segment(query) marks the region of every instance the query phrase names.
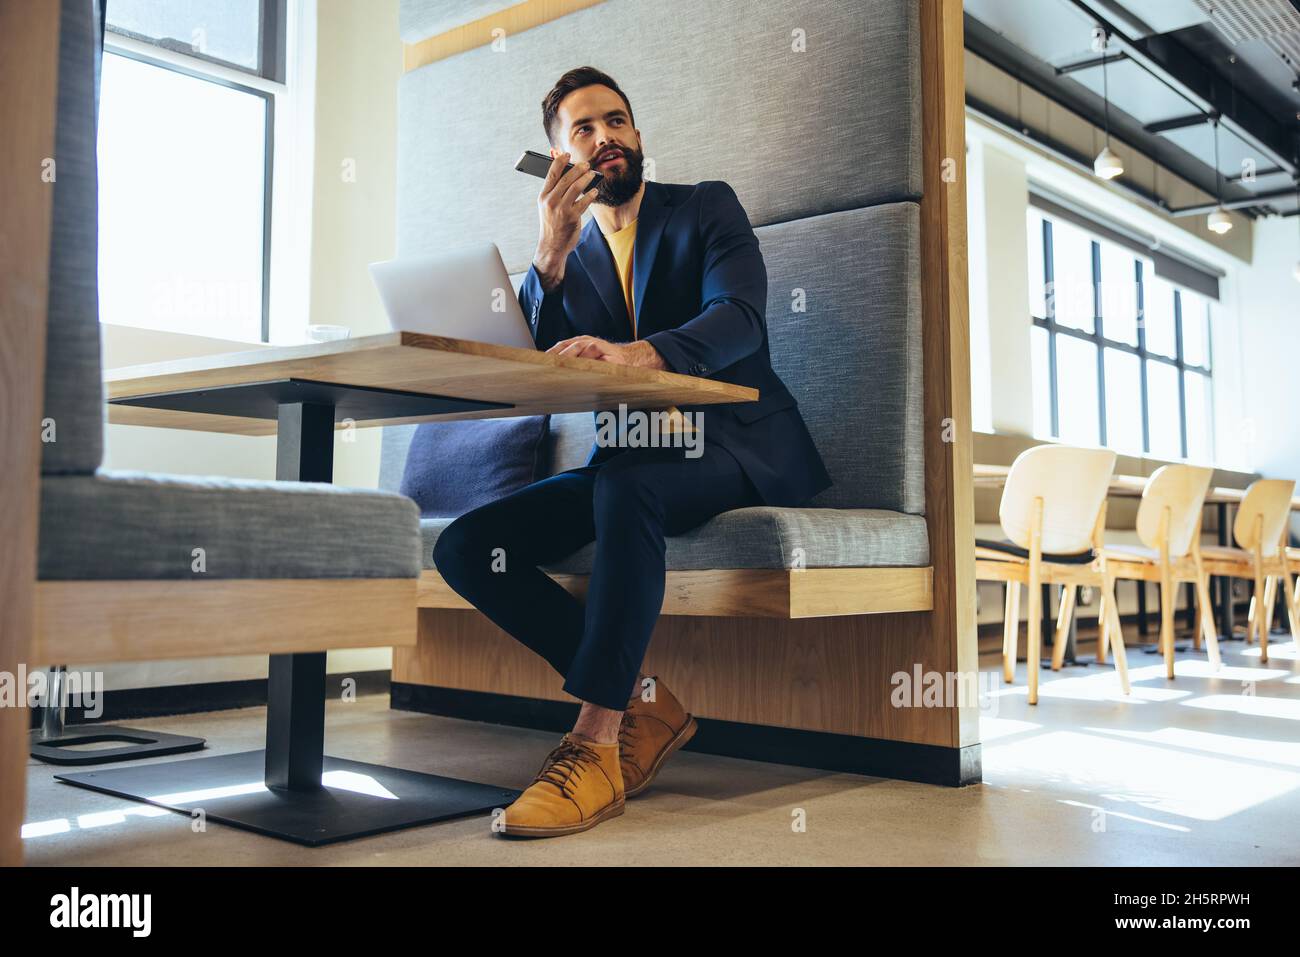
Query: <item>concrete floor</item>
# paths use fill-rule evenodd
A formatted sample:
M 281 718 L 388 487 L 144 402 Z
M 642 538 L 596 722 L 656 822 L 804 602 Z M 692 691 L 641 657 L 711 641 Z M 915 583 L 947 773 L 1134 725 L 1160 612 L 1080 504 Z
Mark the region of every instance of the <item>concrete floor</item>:
M 1224 671 L 1212 677 L 1203 654 L 1180 653 L 1175 682 L 1166 682 L 1159 657 L 1130 649 L 1134 694 L 1125 699 L 1110 665 L 1044 672 L 1039 706 L 1026 705 L 1023 663 L 1013 687 L 994 679 L 982 719 L 984 785 L 952 789 L 687 753 L 674 756 L 650 792 L 628 804 L 628 813 L 588 833 L 544 841 L 504 840 L 490 833 L 486 815 L 311 849 L 212 823 L 204 833 L 192 833 L 189 817 L 55 782 L 53 766 L 29 763 L 26 859 L 35 865 L 384 865 L 735 864 L 932 865 L 979 864 L 1112 865 L 1296 865 L 1300 859 L 1300 663 L 1290 639 L 1277 635 L 1268 667 L 1259 665 L 1257 647 L 1225 642 Z M 517 787 L 526 786 L 556 735 L 390 710 L 384 695 L 328 705 L 327 754 Z M 127 722 L 135 726 L 207 736 L 212 754 L 261 748 L 265 708 Z M 791 829 L 796 809 L 804 810 L 806 831 Z M 982 663 L 992 676 L 998 661 L 986 655 Z

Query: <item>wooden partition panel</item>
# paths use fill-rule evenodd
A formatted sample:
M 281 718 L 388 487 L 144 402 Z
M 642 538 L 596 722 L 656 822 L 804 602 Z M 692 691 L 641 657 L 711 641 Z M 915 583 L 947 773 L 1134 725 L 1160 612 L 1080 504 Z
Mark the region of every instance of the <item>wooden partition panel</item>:
M 978 671 L 971 430 L 966 199 L 963 15 L 961 0 L 921 0 L 921 38 L 924 192 L 921 204 L 922 284 L 926 475 L 925 494 L 934 582 L 933 636 L 926 659 L 938 671 L 967 674 Z M 979 738 L 977 708 L 972 704 L 951 709 L 949 738 L 955 748 L 975 744 Z
M 643 669 L 660 677 L 696 716 L 722 720 L 955 748 L 948 708 L 893 707 L 891 677 L 901 671 L 912 677 L 915 665 L 930 668 L 931 616 L 925 612 L 794 620 L 739 618 L 662 617 L 655 630 Z M 562 680 L 545 661 L 521 645 L 477 612 L 421 608 L 418 644 L 413 648 L 394 648 L 392 681 L 556 701 L 573 701 L 561 691 Z
M 56 2 L 0 0 L 0 195 L 0 410 L 0 449 L 4 449 L 4 466 L 0 471 L 0 653 L 0 671 L 15 677 L 20 663 L 25 663 L 33 626 L 40 453 L 40 421 L 42 413 L 49 254 L 53 185 L 43 178 L 47 162 L 54 154 L 60 4 Z M 22 861 L 20 832 L 24 814 L 29 712 L 25 707 L 0 707 L 0 865 L 19 865 Z
M 604 0 L 526 0 L 520 3 L 443 33 L 411 44 L 403 44 L 403 71 L 410 71 L 442 59 L 501 40 L 508 42 L 508 37 L 584 8 L 598 4 Z

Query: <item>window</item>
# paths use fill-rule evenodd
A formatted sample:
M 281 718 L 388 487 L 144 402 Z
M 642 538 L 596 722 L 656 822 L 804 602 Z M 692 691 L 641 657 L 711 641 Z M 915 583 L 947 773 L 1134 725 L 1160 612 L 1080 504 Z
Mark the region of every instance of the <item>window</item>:
M 1028 210 L 1035 435 L 1078 444 L 1107 446 L 1124 453 L 1209 462 L 1214 454 L 1209 300 L 1156 276 L 1151 263 L 1119 245 L 1093 236 L 1075 224 Z
M 285 105 L 286 0 L 108 0 L 99 113 L 101 318 L 103 322 L 246 341 L 267 341 L 270 333 L 272 240 L 277 109 Z

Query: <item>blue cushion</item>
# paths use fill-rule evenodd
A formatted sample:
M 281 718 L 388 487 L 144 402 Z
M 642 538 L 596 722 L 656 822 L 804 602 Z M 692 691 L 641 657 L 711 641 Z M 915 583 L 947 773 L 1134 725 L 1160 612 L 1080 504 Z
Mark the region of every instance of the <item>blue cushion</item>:
M 545 451 L 549 416 L 528 416 L 511 418 L 422 423 L 416 428 L 411 441 L 399 490 L 417 503 L 422 517 L 454 517 L 525 487 L 546 474 Z

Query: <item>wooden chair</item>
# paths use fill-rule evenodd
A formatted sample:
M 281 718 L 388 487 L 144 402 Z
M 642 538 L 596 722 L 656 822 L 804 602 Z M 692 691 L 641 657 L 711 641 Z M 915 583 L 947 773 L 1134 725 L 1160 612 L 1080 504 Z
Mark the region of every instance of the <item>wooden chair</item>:
M 1042 445 L 1023 452 L 1011 466 L 998 513 L 1007 542 L 976 541 L 976 579 L 1007 583 L 1007 594 L 1003 652 L 1004 680 L 1009 684 L 1014 678 L 1019 621 L 1019 595 L 1021 584 L 1028 587 L 1027 638 L 1028 702 L 1037 704 L 1041 621 L 1041 584 L 1059 584 L 1064 587 L 1055 638 L 1053 668 L 1060 667 L 1078 586 L 1097 587 L 1101 594 L 1099 625 L 1103 640 L 1112 639 L 1116 666 L 1124 693 L 1130 690 L 1122 631 L 1114 597 L 1113 578 L 1107 566 L 1103 543 L 1106 497 L 1116 458 L 1114 451 Z
M 1294 547 L 1288 547 L 1286 551 L 1287 557 L 1287 566 L 1290 573 L 1300 575 L 1300 548 Z M 1296 601 L 1292 603 L 1292 607 L 1295 609 L 1297 616 L 1300 616 L 1300 588 L 1297 591 Z M 1300 653 L 1300 649 L 1296 650 Z
M 1208 546 L 1202 550 L 1206 570 L 1210 574 L 1254 580 L 1254 588 L 1247 628 L 1247 641 L 1253 641 L 1258 634 L 1261 650 L 1261 663 L 1267 663 L 1269 624 L 1278 582 L 1282 583 L 1292 639 L 1300 644 L 1300 610 L 1297 606 L 1286 541 L 1295 482 L 1291 480 L 1262 479 L 1252 483 L 1238 508 L 1234 526 L 1234 538 L 1238 547 Z
M 1221 662 L 1209 596 L 1208 579 L 1200 543 L 1202 510 L 1213 472 L 1210 468 L 1179 464 L 1164 466 L 1152 475 L 1145 486 L 1136 521 L 1136 528 L 1142 546 L 1106 546 L 1105 553 L 1112 578 L 1159 583 L 1161 598 L 1160 648 L 1165 660 L 1167 678 L 1174 678 L 1174 628 L 1175 608 L 1179 585 L 1188 581 L 1194 585 L 1199 606 L 1198 635 L 1204 633 L 1211 667 L 1218 669 Z M 1099 655 L 1104 655 L 1104 648 L 1099 647 Z

